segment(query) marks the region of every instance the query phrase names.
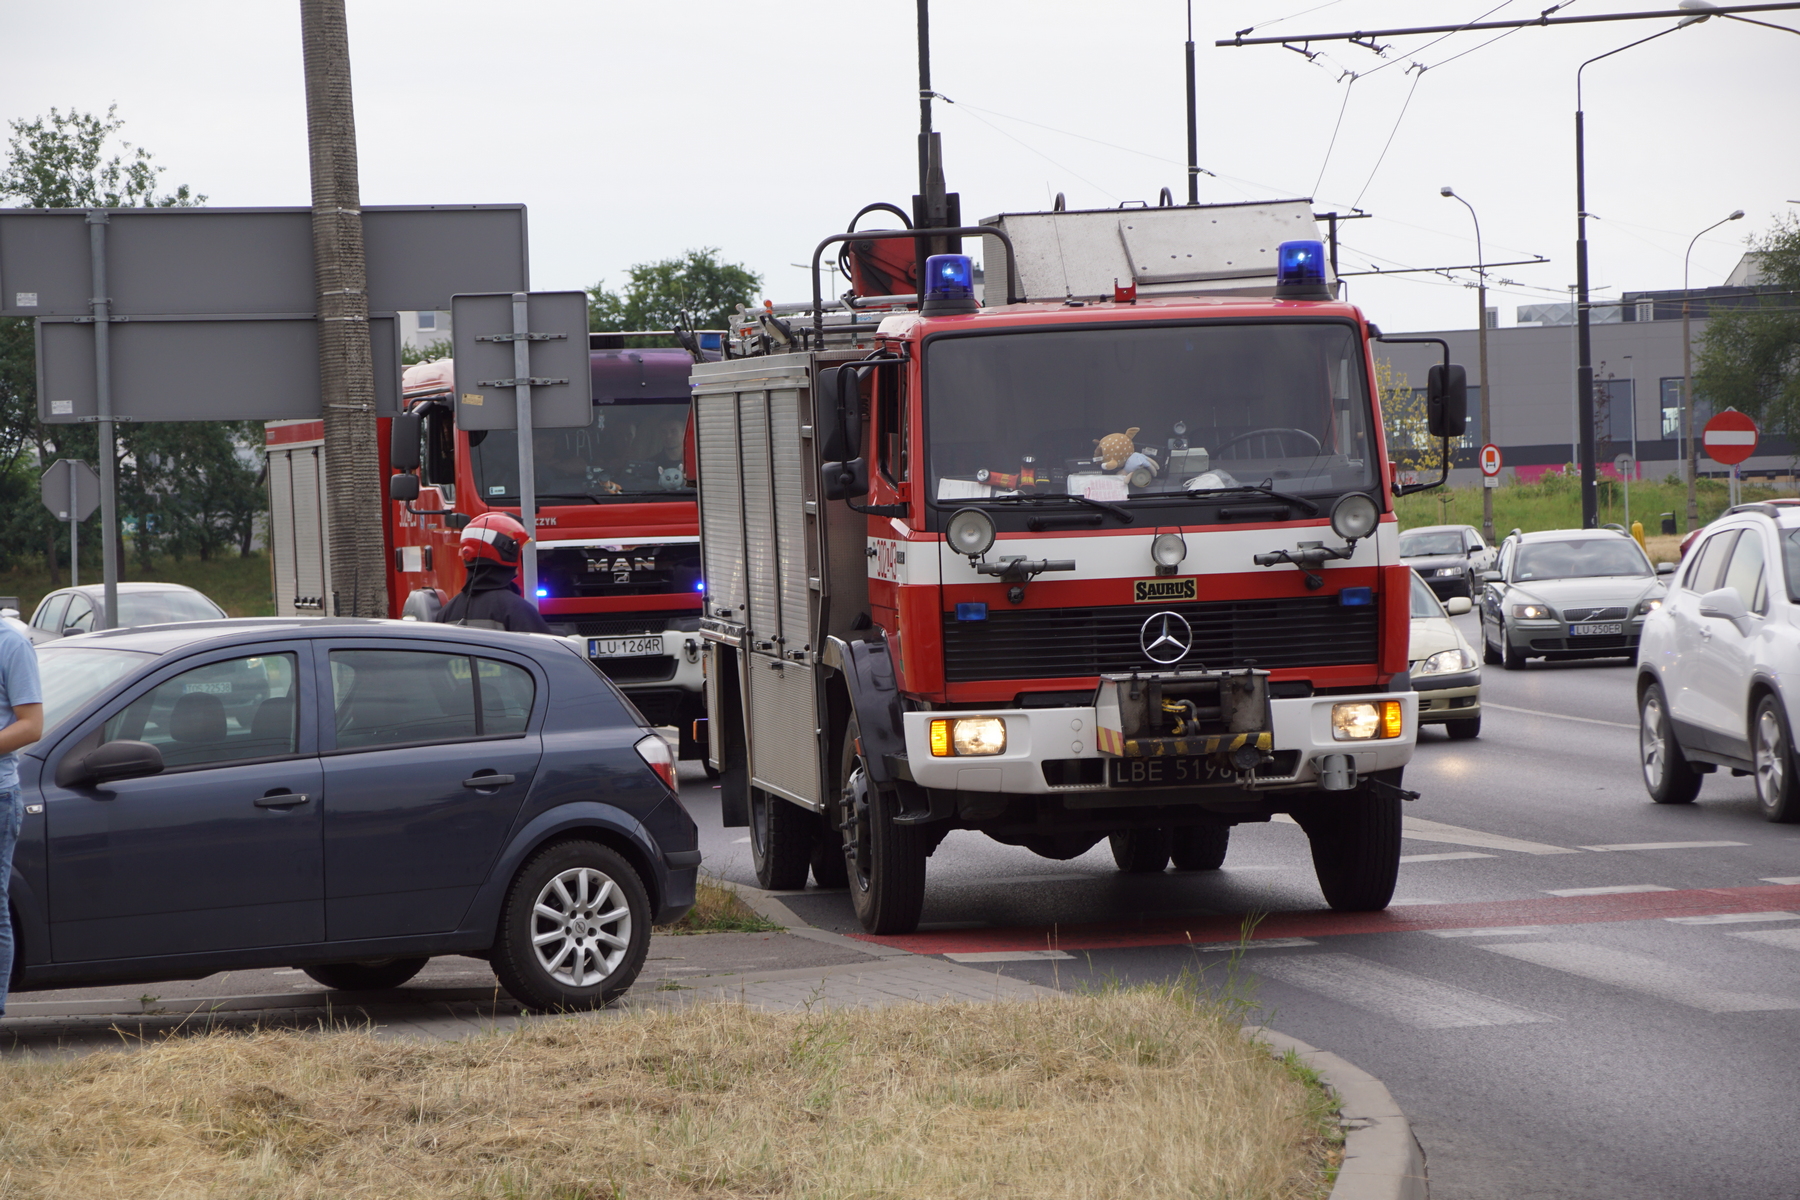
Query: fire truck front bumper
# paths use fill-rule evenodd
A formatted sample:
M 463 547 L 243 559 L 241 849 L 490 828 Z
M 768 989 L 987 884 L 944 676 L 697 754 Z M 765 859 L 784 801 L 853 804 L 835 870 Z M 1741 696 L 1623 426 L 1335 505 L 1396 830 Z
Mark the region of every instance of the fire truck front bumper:
M 1352 765 L 1357 776 L 1405 765 L 1413 755 L 1418 729 L 1418 696 L 1409 691 L 1269 700 L 1270 728 L 1266 734 L 1198 740 L 1197 753 L 1142 756 L 1104 751 L 1095 707 L 1027 709 L 1005 708 L 903 713 L 909 773 L 923 787 L 945 790 L 1030 795 L 1160 788 L 1313 789 L 1332 784 L 1320 778 Z M 1262 761 L 1247 769 L 1232 763 L 1232 753 L 1245 745 L 1267 751 Z M 1397 731 L 1387 705 L 1399 704 Z

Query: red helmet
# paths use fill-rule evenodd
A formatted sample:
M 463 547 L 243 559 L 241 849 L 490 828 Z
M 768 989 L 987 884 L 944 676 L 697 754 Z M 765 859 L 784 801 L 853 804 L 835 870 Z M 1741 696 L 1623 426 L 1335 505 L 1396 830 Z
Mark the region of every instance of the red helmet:
M 529 535 L 521 523 L 511 515 L 501 512 L 489 512 L 473 519 L 462 531 L 458 552 L 466 565 L 479 560 L 486 560 L 512 566 L 519 565 L 522 545 L 529 540 Z

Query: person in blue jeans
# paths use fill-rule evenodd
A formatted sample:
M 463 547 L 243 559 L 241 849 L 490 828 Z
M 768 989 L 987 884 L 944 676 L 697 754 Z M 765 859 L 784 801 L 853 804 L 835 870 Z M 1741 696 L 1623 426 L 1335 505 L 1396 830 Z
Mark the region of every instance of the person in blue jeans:
M 22 825 L 23 803 L 18 770 L 18 751 L 41 738 L 43 730 L 43 703 L 36 657 L 30 641 L 10 624 L 0 623 L 0 1016 L 4 1015 L 5 1003 L 12 976 L 15 946 L 8 897 L 13 854 Z

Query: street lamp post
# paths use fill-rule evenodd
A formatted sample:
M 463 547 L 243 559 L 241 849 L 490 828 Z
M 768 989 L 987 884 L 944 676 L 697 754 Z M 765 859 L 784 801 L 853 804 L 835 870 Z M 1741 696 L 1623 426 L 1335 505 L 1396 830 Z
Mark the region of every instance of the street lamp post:
M 1684 375 L 1681 402 L 1683 431 L 1686 444 L 1685 465 L 1685 477 L 1687 494 L 1687 524 L 1689 529 L 1694 528 L 1698 520 L 1697 499 L 1697 455 L 1695 442 L 1692 397 L 1691 344 L 1689 270 L 1692 249 L 1702 235 L 1726 223 L 1743 218 L 1745 214 L 1740 208 L 1695 235 L 1684 254 L 1683 296 L 1682 305 L 1682 326 L 1684 357 Z
M 1578 233 L 1576 247 L 1577 287 L 1577 410 L 1583 528 L 1598 526 L 1592 351 L 1591 347 L 1588 264 L 1586 226 L 1584 113 L 1582 107 L 1582 72 L 1589 65 L 1707 19 L 1709 14 L 1697 12 L 1671 27 L 1587 60 L 1578 67 L 1576 75 L 1575 151 Z M 1698 7 L 1693 0 L 1684 0 L 1684 7 Z
M 1473 205 L 1447 185 L 1439 189 L 1442 196 L 1459 200 L 1470 212 L 1474 223 L 1477 245 L 1478 295 L 1478 331 L 1480 382 L 1480 416 L 1482 441 L 1484 446 L 1492 442 L 1490 394 L 1488 372 L 1488 324 L 1485 281 L 1485 263 L 1478 215 Z M 1485 542 L 1491 545 L 1494 539 L 1493 506 L 1493 489 L 1486 486 L 1485 479 L 1482 486 L 1483 507 L 1482 533 Z

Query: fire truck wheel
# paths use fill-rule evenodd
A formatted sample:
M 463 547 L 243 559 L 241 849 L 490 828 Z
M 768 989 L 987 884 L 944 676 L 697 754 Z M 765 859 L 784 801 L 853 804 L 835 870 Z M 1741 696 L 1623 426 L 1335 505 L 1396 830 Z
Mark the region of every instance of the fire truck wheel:
M 772 890 L 797 890 L 805 887 L 815 840 L 816 817 L 808 811 L 753 785 L 749 788 L 749 819 L 753 867 L 760 886 Z
M 1132 874 L 1162 873 L 1170 861 L 1172 841 L 1170 831 L 1161 827 L 1119 831 L 1108 835 L 1114 862 L 1121 872 Z
M 827 814 L 819 817 L 819 826 L 810 861 L 814 881 L 821 889 L 845 889 L 848 885 L 848 867 L 842 838 L 833 824 L 829 809 Z
M 840 773 L 841 784 L 837 815 L 843 834 L 847 883 L 858 919 L 867 932 L 878 934 L 910 933 L 916 929 L 923 908 L 926 858 L 929 852 L 927 837 L 921 827 L 896 825 L 892 819 L 899 809 L 898 795 L 872 786 L 858 750 L 860 735 L 856 719 L 851 717 L 844 737 Z
M 650 936 L 650 904 L 639 874 L 615 850 L 591 841 L 568 841 L 549 846 L 528 860 L 514 879 L 503 908 L 491 964 L 502 986 L 525 1006 L 538 1011 L 581 1010 L 604 1006 L 625 992 L 635 980 L 646 957 Z
M 1310 808 L 1294 814 L 1308 836 L 1318 882 L 1330 908 L 1339 911 L 1378 911 L 1388 906 L 1396 884 L 1401 847 L 1401 769 L 1394 769 L 1370 778 L 1354 791 L 1321 794 Z
M 428 958 L 418 957 L 314 965 L 302 968 L 307 976 L 329 988 L 346 991 L 369 991 L 396 988 L 413 978 L 428 962 Z
M 1231 827 L 1223 822 L 1180 828 L 1171 831 L 1171 856 L 1174 867 L 1181 871 L 1217 870 L 1223 865 L 1228 849 Z

